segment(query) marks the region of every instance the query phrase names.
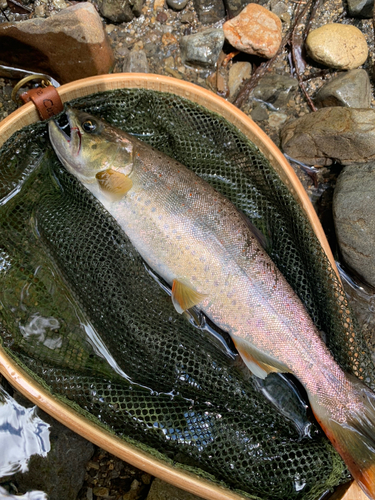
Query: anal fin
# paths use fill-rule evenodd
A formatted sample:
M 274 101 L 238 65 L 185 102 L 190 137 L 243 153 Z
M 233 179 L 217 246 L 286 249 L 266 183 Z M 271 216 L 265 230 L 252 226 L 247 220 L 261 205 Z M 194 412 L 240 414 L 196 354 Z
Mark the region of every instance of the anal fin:
M 188 309 L 189 309 L 198 304 L 207 297 L 207 295 L 199 293 L 188 285 L 178 280 L 173 280 L 172 291 L 172 301 L 175 308 L 177 312 L 181 314 Z
M 283 373 L 290 372 L 287 366 L 256 348 L 249 342 L 237 336 L 233 335 L 231 337 L 242 359 L 251 372 L 256 376 L 264 380 L 268 374 L 274 372 Z

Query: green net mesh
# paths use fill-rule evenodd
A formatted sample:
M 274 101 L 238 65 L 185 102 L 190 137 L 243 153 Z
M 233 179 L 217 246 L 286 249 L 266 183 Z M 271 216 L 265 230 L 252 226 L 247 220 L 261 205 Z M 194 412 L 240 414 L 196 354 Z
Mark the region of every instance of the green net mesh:
M 167 294 L 153 278 L 123 232 L 100 204 L 59 163 L 49 145 L 46 123 L 39 123 L 14 134 L 1 150 L 0 208 L 0 331 L 4 346 L 11 355 L 54 394 L 69 402 L 84 415 L 156 455 L 254 498 L 265 499 L 318 499 L 327 490 L 348 479 L 346 468 L 321 431 L 314 424 L 309 435 L 301 436 L 293 422 L 287 419 L 263 396 L 253 378 L 244 375 L 236 359 L 205 330 L 196 328 L 175 311 Z M 74 101 L 72 105 L 101 117 L 184 163 L 234 202 L 270 239 L 269 253 L 302 300 L 319 328 L 324 331 L 330 348 L 339 363 L 375 388 L 374 368 L 369 351 L 353 321 L 344 293 L 303 213 L 259 150 L 223 118 L 179 97 L 153 91 L 130 89 L 98 94 Z M 285 386 L 281 391 L 286 405 L 291 405 L 292 397 Z

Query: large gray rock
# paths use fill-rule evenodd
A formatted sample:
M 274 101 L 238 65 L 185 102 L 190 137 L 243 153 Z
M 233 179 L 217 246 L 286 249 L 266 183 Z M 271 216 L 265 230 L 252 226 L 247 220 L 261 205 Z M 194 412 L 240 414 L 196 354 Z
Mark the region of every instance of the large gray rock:
M 64 83 L 95 75 L 108 73 L 114 65 L 114 56 L 108 39 L 103 28 L 102 20 L 93 5 L 88 2 L 82 2 L 65 9 L 57 14 L 46 19 L 34 19 L 18 22 L 0 24 L 0 64 L 48 74 L 57 79 L 60 83 Z
M 371 162 L 365 165 L 350 165 L 343 170 L 338 179 L 333 198 L 333 211 L 337 238 L 344 261 L 371 285 L 375 287 L 375 166 L 375 162 Z
M 315 102 L 318 107 L 345 106 L 355 108 L 369 108 L 371 104 L 371 86 L 369 77 L 367 71 L 360 69 L 357 69 L 342 73 L 333 78 L 319 90 L 315 97 Z
M 180 41 L 181 55 L 182 62 L 189 65 L 205 67 L 212 67 L 216 65 L 220 53 L 224 44 L 224 34 L 222 29 L 206 29 L 206 30 L 190 35 L 182 37 Z
M 375 109 L 356 109 L 338 106 L 324 108 L 287 123 L 281 131 L 281 146 L 284 153 L 299 161 L 312 165 L 329 165 L 336 161 L 342 164 L 362 163 L 375 159 Z
M 208 24 L 215 23 L 224 19 L 225 15 L 225 11 L 224 4 L 223 0 L 194 0 L 194 7 L 197 14 L 200 22 L 204 24 Z

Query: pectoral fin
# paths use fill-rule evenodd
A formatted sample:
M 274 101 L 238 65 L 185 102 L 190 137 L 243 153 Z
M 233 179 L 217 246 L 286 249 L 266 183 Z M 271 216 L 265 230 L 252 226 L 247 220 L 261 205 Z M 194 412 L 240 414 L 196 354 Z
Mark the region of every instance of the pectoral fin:
M 285 373 L 290 371 L 287 366 L 278 360 L 264 353 L 242 338 L 233 335 L 231 336 L 236 348 L 246 365 L 253 374 L 262 379 L 265 379 L 268 374 L 274 372 Z
M 178 313 L 182 314 L 186 310 L 191 308 L 201 302 L 206 296 L 205 294 L 202 294 L 196 291 L 188 285 L 182 282 L 177 280 L 173 280 L 172 291 L 172 301 L 175 308 Z
M 102 191 L 103 191 L 108 195 L 116 199 L 120 198 L 128 192 L 131 188 L 133 184 L 131 179 L 125 174 L 112 169 L 106 169 L 96 174 L 96 178 Z

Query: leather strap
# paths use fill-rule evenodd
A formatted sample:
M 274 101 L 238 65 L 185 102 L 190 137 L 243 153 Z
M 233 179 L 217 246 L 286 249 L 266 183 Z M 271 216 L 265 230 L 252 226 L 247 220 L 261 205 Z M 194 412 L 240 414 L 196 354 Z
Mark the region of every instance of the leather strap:
M 47 85 L 49 86 L 43 87 L 34 88 L 20 95 L 21 100 L 25 103 L 32 101 L 36 107 L 39 114 L 42 120 L 47 119 L 59 113 L 63 110 L 63 104 L 59 95 L 55 87 L 51 85 Z

